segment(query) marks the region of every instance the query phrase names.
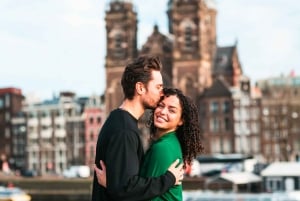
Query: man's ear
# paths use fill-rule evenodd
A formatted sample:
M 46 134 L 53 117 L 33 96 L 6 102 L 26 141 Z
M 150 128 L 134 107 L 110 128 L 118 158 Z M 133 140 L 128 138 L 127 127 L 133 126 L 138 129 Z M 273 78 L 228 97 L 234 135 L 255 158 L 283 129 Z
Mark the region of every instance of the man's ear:
M 145 92 L 145 87 L 143 83 L 141 82 L 137 82 L 135 86 L 136 86 L 136 90 L 137 94 L 141 95 L 142 94 Z

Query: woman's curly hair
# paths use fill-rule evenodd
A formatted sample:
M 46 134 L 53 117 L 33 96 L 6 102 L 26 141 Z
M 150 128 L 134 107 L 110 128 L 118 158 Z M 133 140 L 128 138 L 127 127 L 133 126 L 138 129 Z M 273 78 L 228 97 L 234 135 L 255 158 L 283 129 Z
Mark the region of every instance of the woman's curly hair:
M 198 113 L 198 109 L 191 99 L 183 94 L 181 90 L 172 88 L 164 88 L 163 91 L 164 96 L 161 98 L 168 97 L 174 95 L 178 98 L 182 108 L 182 115 L 183 125 L 179 126 L 176 131 L 176 134 L 181 146 L 183 157 L 184 165 L 191 165 L 192 160 L 199 154 L 203 152 L 204 148 L 202 142 L 202 136 L 199 119 Z M 153 121 L 154 119 L 154 112 L 152 112 L 149 119 L 148 124 L 150 131 L 151 135 L 155 135 L 156 128 Z

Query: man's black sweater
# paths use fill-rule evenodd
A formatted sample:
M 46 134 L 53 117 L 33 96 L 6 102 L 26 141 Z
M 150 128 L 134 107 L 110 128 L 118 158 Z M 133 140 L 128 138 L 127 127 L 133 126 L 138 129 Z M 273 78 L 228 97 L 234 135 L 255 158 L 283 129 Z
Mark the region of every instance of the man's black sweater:
M 103 126 L 99 134 L 97 143 L 95 163 L 99 167 L 99 161 L 103 160 L 106 166 L 107 182 L 107 188 L 100 186 L 97 181 L 96 174 L 94 174 L 92 197 L 92 201 L 104 201 L 108 200 L 125 201 L 132 201 L 149 200 L 166 192 L 175 182 L 175 178 L 173 174 L 168 171 L 162 176 L 155 178 L 143 178 L 139 176 L 140 165 L 141 165 L 144 154 L 142 143 L 139 134 L 140 132 L 137 125 L 138 121 L 131 114 L 124 110 L 120 109 L 112 111 Z

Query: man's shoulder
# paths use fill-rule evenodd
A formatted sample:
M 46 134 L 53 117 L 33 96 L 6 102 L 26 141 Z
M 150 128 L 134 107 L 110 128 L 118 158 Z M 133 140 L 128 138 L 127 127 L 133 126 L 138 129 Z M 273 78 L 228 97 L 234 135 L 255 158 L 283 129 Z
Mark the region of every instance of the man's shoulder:
M 130 133 L 135 132 L 133 133 L 138 133 L 140 132 L 138 128 L 137 123 L 132 117 L 132 116 L 128 114 L 129 113 L 120 109 L 116 109 L 112 111 L 111 112 L 102 128 L 108 128 L 108 129 L 123 133 Z
M 112 110 L 108 116 L 106 120 L 106 122 L 110 123 L 117 124 L 120 126 L 126 122 L 123 120 L 129 119 L 125 117 L 127 116 L 125 112 L 119 109 L 114 109 L 116 110 Z
M 109 117 L 112 117 L 110 116 L 114 117 L 114 116 L 122 114 L 122 110 L 121 110 L 118 108 L 115 109 L 110 112 Z
M 112 110 L 109 115 L 108 118 L 108 119 L 112 118 L 123 119 L 125 118 L 127 120 L 132 120 L 130 119 L 135 120 L 131 118 L 133 117 L 126 111 L 118 108 L 113 110 Z

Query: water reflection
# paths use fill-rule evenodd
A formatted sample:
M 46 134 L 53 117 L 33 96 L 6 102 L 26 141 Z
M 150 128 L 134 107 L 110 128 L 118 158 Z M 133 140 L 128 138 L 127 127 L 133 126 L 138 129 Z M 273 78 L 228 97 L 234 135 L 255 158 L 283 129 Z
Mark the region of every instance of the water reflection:
M 221 192 L 205 191 L 184 191 L 183 194 L 184 201 L 300 201 L 300 191 L 288 192 L 269 193 L 251 194 L 240 194 Z

